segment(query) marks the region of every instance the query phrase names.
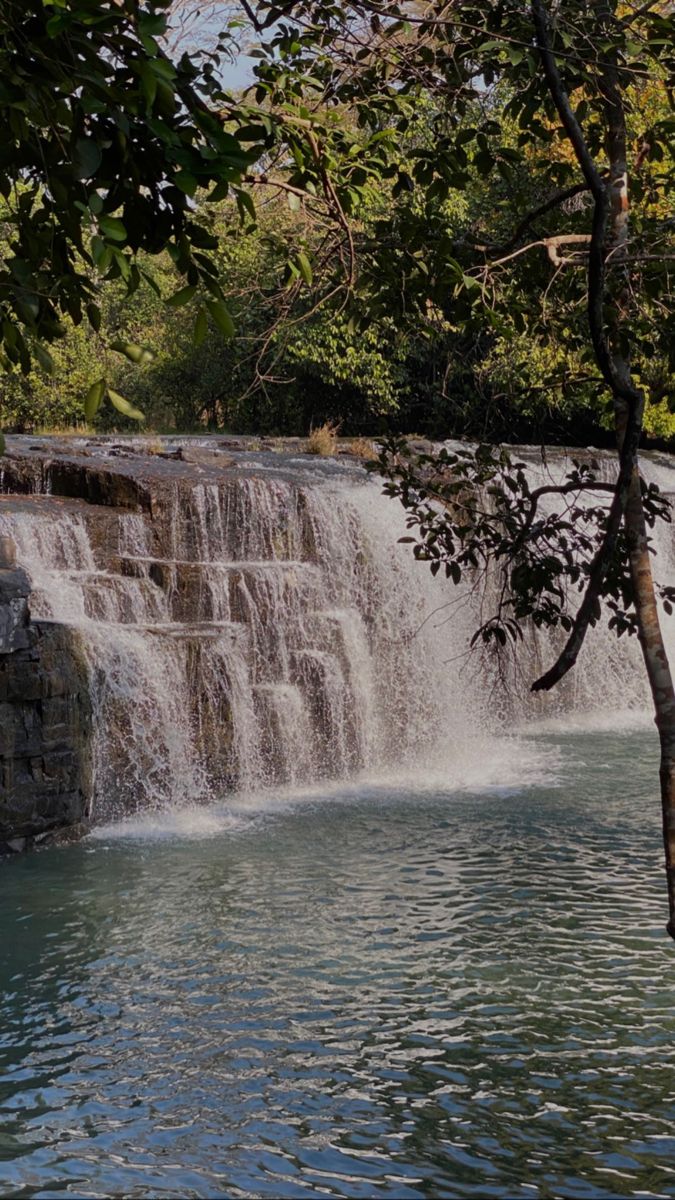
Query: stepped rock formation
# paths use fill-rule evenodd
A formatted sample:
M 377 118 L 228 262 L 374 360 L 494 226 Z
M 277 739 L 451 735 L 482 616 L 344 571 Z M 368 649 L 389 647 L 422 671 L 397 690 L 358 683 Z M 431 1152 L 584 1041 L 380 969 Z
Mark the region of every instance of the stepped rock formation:
M 427 613 L 425 573 L 404 571 L 407 560 L 377 527 L 377 510 L 394 511 L 358 465 L 244 450 L 232 455 L 230 446 L 171 445 L 153 454 L 143 439 L 125 442 L 13 438 L 0 465 L 0 531 L 21 567 L 5 570 L 2 612 L 7 629 L 0 653 L 6 731 L 0 749 L 4 783 L 0 806 L 4 845 L 94 816 L 107 818 L 140 808 L 209 800 L 229 791 L 349 777 L 363 769 L 408 760 L 438 739 L 442 713 L 433 714 L 425 697 L 435 693 L 443 669 L 412 636 Z
M 609 707 L 643 708 L 645 692 L 637 645 L 626 651 L 608 631 L 596 630 L 575 671 L 553 697 L 528 695 L 528 684 L 555 652 L 549 642 L 534 633 L 510 673 L 510 688 L 490 661 L 465 656 L 470 636 L 480 621 L 481 597 L 433 578 L 396 539 L 406 532 L 404 514 L 356 462 L 314 460 L 293 445 L 253 447 L 244 440 L 44 439 L 13 438 L 0 465 L 0 850 L 17 849 L 56 832 L 143 809 L 211 802 L 231 793 L 387 774 L 416 774 L 434 764 L 445 779 L 459 779 L 471 745 L 480 759 L 494 755 L 493 736 L 519 720 L 570 711 L 590 714 Z M 673 570 L 668 528 L 659 532 L 662 561 Z M 652 467 L 670 482 L 670 461 Z

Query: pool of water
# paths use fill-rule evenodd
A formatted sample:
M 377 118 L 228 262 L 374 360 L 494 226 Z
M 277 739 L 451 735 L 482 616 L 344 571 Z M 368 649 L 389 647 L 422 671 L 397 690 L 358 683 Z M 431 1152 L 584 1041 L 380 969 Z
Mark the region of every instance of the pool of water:
M 262 1197 L 560 1197 L 675 1196 L 675 948 L 667 937 L 654 737 L 647 731 L 538 736 L 539 780 L 444 792 L 438 781 L 417 787 L 375 781 L 360 787 L 142 819 L 81 842 L 9 862 L 1 867 L 0 1018 L 0 1196 Z

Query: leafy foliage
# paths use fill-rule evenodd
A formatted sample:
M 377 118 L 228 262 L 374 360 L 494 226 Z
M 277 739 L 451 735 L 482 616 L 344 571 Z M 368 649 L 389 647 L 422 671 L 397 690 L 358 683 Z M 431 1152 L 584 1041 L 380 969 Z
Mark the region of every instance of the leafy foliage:
M 217 115 L 215 97 L 220 94 L 213 61 L 169 60 L 159 41 L 166 30 L 168 1 L 35 0 L 28 4 L 9 1 L 3 7 L 3 28 L 0 43 L 0 127 L 0 192 L 4 199 L 2 253 L 0 264 L 0 367 L 18 367 L 26 376 L 35 362 L 49 373 L 56 368 L 49 345 L 66 335 L 66 319 L 76 327 L 85 322 L 98 335 L 103 317 L 97 298 L 101 280 L 121 280 L 130 295 L 144 282 L 156 286 L 139 255 L 167 253 L 185 286 L 202 295 L 214 318 L 227 333 L 230 321 L 210 253 L 217 244 L 190 200 L 198 188 L 215 185 L 217 197 L 231 191 L 244 207 L 249 201 L 241 186 L 243 173 L 262 147 L 247 148 L 225 128 Z
M 493 643 L 498 647 L 520 640 L 529 624 L 571 632 L 578 594 L 585 592 L 596 553 L 606 534 L 608 512 L 606 503 L 593 504 L 593 496 L 614 495 L 616 485 L 601 478 L 596 459 L 575 460 L 562 480 L 531 487 L 532 467 L 503 449 L 484 444 L 474 448 L 442 449 L 435 453 L 415 453 L 403 439 L 389 439 L 370 465 L 385 478 L 385 493 L 399 500 L 406 510 L 409 535 L 399 540 L 410 543 L 416 559 L 428 564 L 433 575 L 442 571 L 455 585 L 463 581 L 484 593 L 492 610 L 475 633 L 471 642 Z M 603 601 L 609 612 L 609 625 L 619 635 L 637 633 L 625 537 L 620 539 L 590 621 L 594 626 L 601 617 Z M 671 505 L 654 484 L 643 484 L 643 501 L 650 528 L 659 518 L 671 522 Z
M 472 378 L 500 367 L 507 398 L 517 386 L 516 347 L 531 350 L 521 367 L 526 398 L 539 388 L 589 409 L 589 400 L 607 406 L 619 443 L 619 480 L 609 506 L 575 506 L 560 536 L 571 541 L 569 553 L 555 534 L 552 555 L 533 551 L 529 524 L 525 535 L 493 480 L 487 486 L 498 512 L 500 534 L 479 521 L 467 555 L 482 546 L 487 560 L 499 566 L 509 545 L 519 552 L 506 582 L 513 619 L 563 624 L 563 582 L 582 583 L 584 594 L 563 655 L 536 687 L 551 687 L 573 664 L 603 596 L 614 605 L 617 631 L 630 627 L 628 583 L 635 585 L 638 555 L 649 563 L 644 520 L 651 520 L 650 495 L 639 495 L 637 450 L 646 400 L 652 402 L 662 419 L 665 406 L 675 408 L 672 289 L 669 264 L 675 245 L 666 199 L 675 174 L 672 152 L 675 23 L 671 6 L 662 3 L 624 10 L 613 0 L 590 6 L 571 0 L 550 9 L 543 0 L 478 3 L 379 4 L 377 0 L 295 1 L 260 0 L 256 7 L 259 28 L 271 30 L 263 75 L 267 81 L 294 78 L 296 102 L 311 59 L 312 88 L 331 108 L 349 107 L 359 128 L 407 137 L 418 121 L 420 98 L 431 103 L 433 138 L 419 128 L 404 157 L 391 153 L 381 174 L 397 203 L 395 227 L 384 215 L 360 241 L 361 270 L 353 299 L 365 322 L 385 315 L 404 325 L 458 334 Z M 443 559 L 439 521 L 414 502 L 413 514 L 420 523 L 417 552 L 454 573 L 465 564 L 452 549 L 460 527 L 453 526 Z M 445 207 L 457 192 L 469 197 L 479 180 L 493 203 L 450 226 Z M 503 484 L 525 500 L 517 467 L 505 463 Z M 408 473 L 405 486 L 426 490 L 426 477 Z M 500 618 L 494 627 L 498 641 L 510 629 Z M 652 610 L 644 592 L 642 614 Z
M 571 249 L 564 268 L 551 257 L 550 237 L 588 235 L 588 201 L 532 51 L 532 17 L 519 4 L 385 5 L 363 1 L 239 4 L 240 23 L 256 18 L 258 64 L 252 97 L 233 97 L 223 85 L 222 67 L 237 31 L 227 27 L 204 54 L 182 55 L 166 32 L 170 3 L 60 1 L 7 6 L 0 116 L 7 131 L 1 164 L 6 192 L 0 278 L 4 365 L 14 369 L 2 385 L 5 422 L 24 425 L 32 421 L 79 419 L 75 397 L 103 377 L 156 425 L 222 424 L 304 432 L 312 421 L 341 420 L 346 430 L 397 428 L 503 439 L 603 440 L 602 425 L 611 425 L 602 381 L 590 359 L 583 308 L 585 251 Z M 667 15 L 656 9 L 616 24 L 637 164 L 633 172 L 635 247 L 634 292 L 642 288 L 642 304 L 633 310 L 632 360 L 649 398 L 645 427 L 662 439 L 671 436 L 675 333 L 663 257 L 672 234 L 665 197 L 673 178 Z M 569 0 L 556 18 L 554 38 L 591 145 L 600 145 L 603 114 L 595 61 L 569 47 L 603 42 L 600 17 L 590 8 Z M 575 193 L 528 222 L 558 189 Z M 150 359 L 155 361 L 130 372 L 125 361 Z M 123 313 L 119 289 L 133 297 Z M 88 329 L 93 349 L 75 331 Z M 120 420 L 101 411 L 96 421 Z M 659 246 L 658 263 L 646 250 Z

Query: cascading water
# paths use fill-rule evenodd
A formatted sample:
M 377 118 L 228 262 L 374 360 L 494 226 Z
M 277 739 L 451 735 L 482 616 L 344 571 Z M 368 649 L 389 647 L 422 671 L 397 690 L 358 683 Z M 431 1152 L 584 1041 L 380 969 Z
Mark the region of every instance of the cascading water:
M 438 771 L 460 784 L 473 776 L 471 763 L 483 762 L 483 776 L 498 784 L 501 752 L 490 741 L 508 707 L 485 663 L 466 657 L 467 642 L 477 623 L 477 601 L 432 577 L 397 540 L 405 531 L 403 511 L 358 469 L 269 455 L 256 459 L 241 454 L 235 466 L 168 481 L 162 505 L 151 514 L 43 498 L 0 507 L 0 532 L 10 535 L 33 582 L 32 614 L 75 627 L 87 662 L 94 713 L 94 812 L 100 819 L 136 809 L 196 803 L 230 791 L 349 778 L 363 773 Z M 611 634 L 597 630 L 578 668 L 558 697 L 528 699 L 527 716 L 644 707 L 645 696 L 637 646 L 627 656 Z M 519 707 L 538 664 L 553 653 L 539 638 L 520 659 Z M 669 568 L 672 556 L 666 527 L 660 534 Z
M 427 757 L 449 732 L 456 738 L 478 721 L 479 703 L 465 686 L 460 717 L 452 698 L 452 687 L 431 637 L 413 635 L 438 598 L 425 572 L 416 569 L 396 540 L 400 515 L 358 471 L 312 471 L 285 464 L 278 472 L 241 469 L 220 481 L 177 486 L 159 519 L 110 509 L 102 531 L 83 505 L 45 503 L 0 512 L 0 529 L 11 536 L 33 583 L 32 614 L 76 626 L 88 665 L 94 713 L 95 813 L 204 799 L 224 788 L 251 790 L 269 785 L 341 778 Z
M 639 724 L 650 719 L 651 701 L 647 679 L 637 637 L 618 637 L 608 626 L 606 616 L 588 634 L 574 669 L 547 695 L 530 693 L 530 684 L 554 662 L 568 637 L 563 631 L 529 630 L 525 646 L 517 647 L 513 653 L 504 691 L 510 718 L 565 727 L 569 729 Z M 527 464 L 531 487 L 564 483 L 574 452 L 550 451 L 544 456 L 535 449 L 516 452 Z M 672 584 L 675 579 L 675 549 L 672 526 L 660 520 L 651 534 L 655 553 L 653 568 L 656 584 Z M 641 467 L 644 480 L 657 484 L 663 495 L 672 502 L 675 495 L 675 476 L 669 456 L 642 453 Z M 615 455 L 595 452 L 598 479 L 614 483 L 617 471 Z M 675 622 L 662 612 L 664 637 L 671 661 L 675 664 Z M 561 497 L 549 496 L 542 503 L 543 512 L 561 511 Z M 577 593 L 570 597 L 573 608 L 581 596 Z

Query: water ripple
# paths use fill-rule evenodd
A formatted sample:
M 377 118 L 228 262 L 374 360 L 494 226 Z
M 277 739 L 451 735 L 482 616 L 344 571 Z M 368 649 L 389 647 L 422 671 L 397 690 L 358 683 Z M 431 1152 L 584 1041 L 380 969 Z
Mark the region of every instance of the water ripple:
M 369 1198 L 675 1196 L 675 959 L 665 934 L 653 739 L 648 733 L 559 738 L 565 777 L 561 786 L 530 787 L 508 795 L 380 790 L 259 811 L 241 806 L 224 824 L 209 816 L 194 839 L 175 821 L 171 836 L 109 837 L 11 862 L 2 871 L 4 938 L 0 947 L 0 1196 L 334 1197 Z M 612 774 L 593 766 L 611 760 Z

